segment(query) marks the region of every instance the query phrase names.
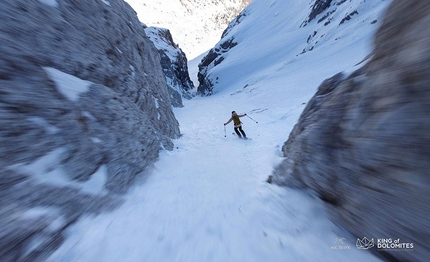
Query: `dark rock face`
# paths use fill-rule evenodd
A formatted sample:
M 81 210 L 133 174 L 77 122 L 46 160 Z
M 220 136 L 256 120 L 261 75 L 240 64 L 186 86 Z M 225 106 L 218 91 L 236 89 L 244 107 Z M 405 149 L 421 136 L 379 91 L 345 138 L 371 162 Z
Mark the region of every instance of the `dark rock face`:
M 233 28 L 239 24 L 240 24 L 243 19 L 247 16 L 246 11 L 247 10 L 242 10 L 237 17 L 236 17 L 229 23 L 228 27 L 224 30 L 222 34 L 221 39 L 225 37 L 231 30 Z
M 363 67 L 348 77 L 339 74 L 323 82 L 303 113 L 283 147 L 285 159 L 275 170 L 269 181 L 277 184 L 296 187 L 309 187 L 318 193 L 321 198 L 329 203 L 328 210 L 334 220 L 358 237 L 400 239 L 400 243 L 413 243 L 413 252 L 377 251 L 376 243 L 372 251 L 391 260 L 406 261 L 425 261 L 430 255 L 428 244 L 430 240 L 429 218 L 430 210 L 430 154 L 428 148 L 430 144 L 430 30 L 430 2 L 423 0 L 406 1 L 394 0 L 387 12 L 383 23 L 376 35 L 373 58 Z
M 310 14 L 309 13 L 308 22 L 309 22 L 316 18 L 316 16 L 320 14 L 326 10 L 330 5 L 332 1 L 333 0 L 316 0 L 313 6 L 312 5 L 312 10 Z
M 234 40 L 234 38 L 231 38 L 224 41 L 220 41 L 216 46 L 208 52 L 208 53 L 202 60 L 198 66 L 199 68 L 198 77 L 199 85 L 197 89 L 197 93 L 203 96 L 208 95 L 212 95 L 214 91 L 213 88 L 214 84 L 210 77 L 207 73 L 210 69 L 219 64 L 224 60 L 223 54 L 227 52 L 238 44 Z
M 163 69 L 169 89 L 169 93 L 173 107 L 183 107 L 182 101 L 182 97 L 186 99 L 191 99 L 193 95 L 189 92 L 194 89 L 194 85 L 189 76 L 188 69 L 188 61 L 185 54 L 173 40 L 170 30 L 162 28 L 150 27 L 145 29 L 146 34 L 155 45 L 159 52 L 161 59 L 161 65 Z
M 197 94 L 204 96 L 208 95 L 212 95 L 214 92 L 213 88 L 215 83 L 213 82 L 217 80 L 211 79 L 211 77 L 208 73 L 212 68 L 220 64 L 224 59 L 224 54 L 226 53 L 238 44 L 238 43 L 234 41 L 234 37 L 228 37 L 228 33 L 244 19 L 247 15 L 245 9 L 234 19 L 230 22 L 228 26 L 224 31 L 222 35 L 221 39 L 214 48 L 212 48 L 202 60 L 198 66 L 199 68 L 198 77 L 199 85 L 197 89 Z
M 358 14 L 358 12 L 359 11 L 355 10 L 349 14 L 342 19 L 340 23 L 340 25 L 346 22 L 347 21 L 351 20 L 351 17 Z
M 125 2 L 120 0 L 98 1 L 65 0 L 40 1 L 13 0 L 0 2 L 0 145 L 0 261 L 41 261 L 63 242 L 63 231 L 83 215 L 94 214 L 114 209 L 121 201 L 118 197 L 144 175 L 143 171 L 157 159 L 159 149 L 173 149 L 172 139 L 180 136 L 178 123 L 171 110 L 171 103 L 158 52 L 146 35 L 134 12 Z

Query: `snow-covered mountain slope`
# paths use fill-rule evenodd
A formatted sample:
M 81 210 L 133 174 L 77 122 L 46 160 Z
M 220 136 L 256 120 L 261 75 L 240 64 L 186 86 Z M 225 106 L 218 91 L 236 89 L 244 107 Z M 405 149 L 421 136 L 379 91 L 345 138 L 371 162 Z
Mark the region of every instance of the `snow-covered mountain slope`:
M 344 70 L 360 61 L 371 52 L 369 38 L 379 25 L 378 21 L 384 9 L 390 1 L 380 0 L 371 1 L 357 0 L 350 1 L 338 0 L 333 0 L 326 10 L 307 23 L 315 1 L 253 1 L 231 24 L 221 40 L 201 62 L 199 76 L 200 85 L 197 90 L 202 94 L 211 94 L 222 89 L 232 89 L 245 91 L 254 88 L 259 79 L 266 78 L 274 78 L 273 69 L 276 68 L 276 74 L 281 77 L 291 75 L 293 70 L 299 70 L 295 64 L 305 62 L 304 66 L 311 68 L 315 67 L 314 73 L 318 74 L 325 70 L 334 68 L 322 59 L 316 64 L 316 57 L 324 56 L 326 60 L 333 59 L 340 70 Z M 316 87 L 323 79 L 310 75 L 307 81 L 313 81 Z M 311 55 L 309 51 L 315 51 Z
M 219 0 L 215 1 L 199 0 L 165 0 L 161 1 L 151 0 L 126 0 L 133 8 L 137 13 L 140 21 L 148 26 L 163 27 L 170 30 L 176 43 L 178 43 L 180 48 L 184 51 L 190 60 L 212 48 L 221 37 L 223 31 L 231 20 L 235 18 L 237 15 L 251 0 Z

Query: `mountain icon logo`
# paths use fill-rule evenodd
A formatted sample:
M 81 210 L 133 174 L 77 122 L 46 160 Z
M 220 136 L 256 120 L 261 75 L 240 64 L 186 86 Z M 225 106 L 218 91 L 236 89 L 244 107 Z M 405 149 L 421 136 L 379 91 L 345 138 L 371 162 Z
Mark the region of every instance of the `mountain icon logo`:
M 374 247 L 374 241 L 373 237 L 370 241 L 367 237 L 365 237 L 362 239 L 357 238 L 357 240 L 356 245 L 358 249 L 362 249 L 366 250 L 371 248 Z

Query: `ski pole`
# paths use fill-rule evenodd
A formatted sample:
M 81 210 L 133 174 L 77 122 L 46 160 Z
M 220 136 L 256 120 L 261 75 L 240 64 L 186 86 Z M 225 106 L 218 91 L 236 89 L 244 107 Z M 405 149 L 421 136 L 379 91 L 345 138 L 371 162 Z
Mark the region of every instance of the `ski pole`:
M 258 121 L 256 121 L 250 117 L 246 114 L 245 115 L 256 123 L 258 123 Z
M 224 128 L 225 138 L 226 136 L 226 126 L 224 124 Z

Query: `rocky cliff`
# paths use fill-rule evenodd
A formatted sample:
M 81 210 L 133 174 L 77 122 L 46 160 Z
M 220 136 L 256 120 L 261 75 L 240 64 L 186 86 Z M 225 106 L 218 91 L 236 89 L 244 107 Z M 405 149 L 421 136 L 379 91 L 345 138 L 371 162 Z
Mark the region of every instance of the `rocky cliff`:
M 169 93 L 173 107 L 183 107 L 182 98 L 191 99 L 192 97 L 191 91 L 194 89 L 194 85 L 190 78 L 188 71 L 187 58 L 185 54 L 173 40 L 171 33 L 168 29 L 152 27 L 147 27 L 145 31 L 149 38 L 154 44 L 158 50 L 161 58 L 161 65 L 163 69 L 169 89 Z
M 214 86 L 217 82 L 217 80 L 210 76 L 210 70 L 214 67 L 218 65 L 225 59 L 224 55 L 232 49 L 238 43 L 234 41 L 234 37 L 226 38 L 228 39 L 223 38 L 221 42 L 219 42 L 215 48 L 211 49 L 205 57 L 201 61 L 198 66 L 199 69 L 198 76 L 199 85 L 197 89 L 197 94 L 203 96 L 208 95 L 212 95 L 214 92 Z
M 358 238 L 374 238 L 375 246 L 370 249 L 378 255 L 394 261 L 426 261 L 430 255 L 428 244 L 430 240 L 429 218 L 430 210 L 428 203 L 430 199 L 430 156 L 428 148 L 430 144 L 430 30 L 430 2 L 423 0 L 408 1 L 394 0 L 387 12 L 382 25 L 375 36 L 373 56 L 363 67 L 350 75 L 339 74 L 323 82 L 315 95 L 308 104 L 283 147 L 285 159 L 275 170 L 269 181 L 280 185 L 306 188 L 310 188 L 328 203 L 328 210 L 334 221 L 347 229 Z M 378 249 L 376 242 L 378 238 L 400 239 L 400 243 L 413 243 L 413 252 L 393 252 L 396 251 L 412 251 L 411 246 L 386 250 Z
M 143 177 L 148 167 L 157 159 L 159 150 L 173 148 L 172 138 L 177 138 L 180 134 L 178 123 L 171 110 L 171 103 L 158 52 L 145 33 L 133 10 L 122 0 L 85 1 L 81 0 L 13 0 L 0 2 L 0 229 L 0 261 L 40 261 L 61 244 L 66 229 L 83 215 L 96 214 L 113 208 L 119 204 L 118 196 Z
M 214 87 L 218 79 L 210 76 L 210 71 L 224 60 L 227 53 L 238 44 L 235 40 L 233 36 L 228 36 L 229 32 L 243 20 L 247 16 L 248 10 L 245 9 L 238 14 L 228 25 L 226 29 L 222 33 L 221 39 L 214 48 L 210 49 L 208 53 L 204 56 L 198 66 L 199 69 L 197 77 L 198 76 L 199 85 L 197 89 L 197 94 L 202 96 L 211 95 L 215 92 Z

